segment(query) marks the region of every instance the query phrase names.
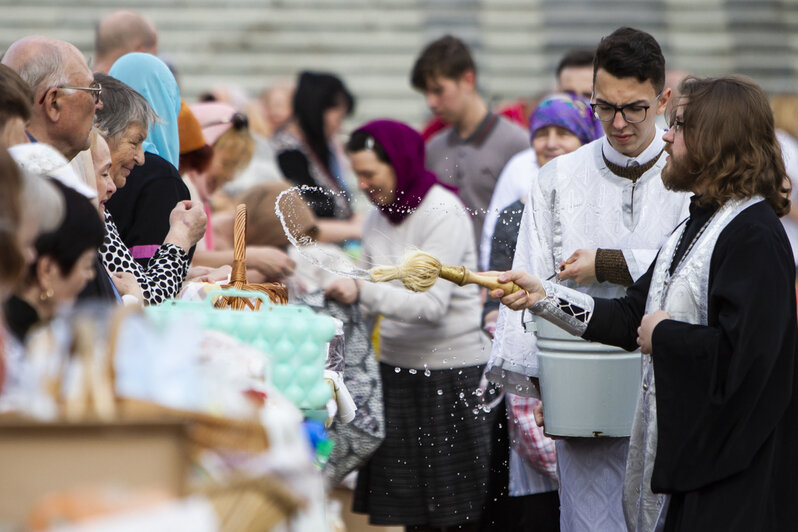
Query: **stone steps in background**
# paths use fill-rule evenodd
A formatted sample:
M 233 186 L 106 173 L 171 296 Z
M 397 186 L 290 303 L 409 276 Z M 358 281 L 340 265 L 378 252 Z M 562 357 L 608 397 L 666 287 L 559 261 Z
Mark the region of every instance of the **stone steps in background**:
M 450 33 L 463 37 L 474 49 L 480 71 L 479 86 L 491 103 L 530 96 L 553 87 L 553 71 L 561 55 L 570 48 L 592 46 L 621 24 L 648 30 L 662 43 L 670 67 L 688 70 L 699 75 L 746 73 L 770 91 L 794 91 L 798 64 L 798 3 L 792 0 L 489 0 L 137 0 L 134 7 L 154 20 L 159 29 L 161 53 L 179 69 L 182 89 L 188 100 L 218 85 L 238 85 L 254 95 L 274 81 L 293 78 L 300 69 L 330 70 L 342 76 L 358 98 L 357 112 L 348 123 L 355 125 L 373 117 L 395 117 L 419 126 L 427 117 L 423 98 L 409 86 L 409 72 L 418 53 L 428 40 Z M 0 0 L 0 51 L 24 34 L 39 33 L 69 40 L 90 56 L 96 21 L 110 10 L 132 6 L 130 0 Z

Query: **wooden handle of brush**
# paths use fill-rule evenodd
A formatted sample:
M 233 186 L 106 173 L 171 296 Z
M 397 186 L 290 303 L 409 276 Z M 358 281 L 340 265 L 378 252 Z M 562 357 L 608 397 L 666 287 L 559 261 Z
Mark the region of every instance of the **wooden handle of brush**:
M 498 282 L 497 277 L 481 275 L 476 274 L 467 270 L 466 278 L 466 282 L 480 285 L 491 290 L 498 289 L 502 289 L 505 295 L 507 295 L 523 289 L 515 283 L 511 282 L 502 283 Z
M 498 282 L 497 277 L 484 275 L 475 274 L 467 268 L 463 266 L 456 267 L 443 265 L 441 269 L 440 277 L 462 286 L 466 284 L 476 284 L 492 290 L 497 289 L 502 289 L 506 295 L 524 289 L 512 282 L 502 283 Z

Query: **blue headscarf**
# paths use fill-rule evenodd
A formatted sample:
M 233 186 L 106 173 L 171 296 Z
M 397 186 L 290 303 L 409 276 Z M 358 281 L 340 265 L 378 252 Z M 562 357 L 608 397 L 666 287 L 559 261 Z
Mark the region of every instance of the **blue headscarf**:
M 594 116 L 587 100 L 569 93 L 561 93 L 546 97 L 530 115 L 530 132 L 532 139 L 537 130 L 549 126 L 555 126 L 563 128 L 577 136 L 583 145 L 601 137 L 603 133 L 600 123 Z
M 179 148 L 178 119 L 181 103 L 181 99 L 177 82 L 166 64 L 158 58 L 150 54 L 140 53 L 129 53 L 119 58 L 109 71 L 109 75 L 125 83 L 141 94 L 148 102 L 160 118 L 160 122 L 150 125 L 147 137 L 143 144 L 144 151 L 158 155 L 170 162 L 177 168 L 179 163 Z

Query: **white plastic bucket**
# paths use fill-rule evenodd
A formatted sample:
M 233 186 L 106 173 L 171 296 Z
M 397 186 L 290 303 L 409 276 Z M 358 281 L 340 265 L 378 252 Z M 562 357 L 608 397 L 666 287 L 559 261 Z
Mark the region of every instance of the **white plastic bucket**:
M 570 334 L 542 319 L 536 319 L 540 385 L 545 414 L 545 433 L 554 436 L 595 437 L 621 437 L 630 435 L 638 395 L 641 384 L 641 352 L 630 353 L 615 347 L 587 341 Z

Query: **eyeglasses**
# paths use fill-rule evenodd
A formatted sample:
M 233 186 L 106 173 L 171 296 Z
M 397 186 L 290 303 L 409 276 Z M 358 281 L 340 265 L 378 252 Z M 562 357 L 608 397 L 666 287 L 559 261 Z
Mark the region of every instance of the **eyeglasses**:
M 613 105 L 608 103 L 590 103 L 594 115 L 597 119 L 603 122 L 612 122 L 619 111 L 626 122 L 631 124 L 643 122 L 647 116 L 647 110 L 660 98 L 662 91 L 647 105 L 631 104 L 619 107 Z
M 202 129 L 214 126 L 225 124 L 231 124 L 232 128 L 238 131 L 248 128 L 248 117 L 244 114 L 239 112 L 235 112 L 230 119 L 217 121 L 202 125 Z
M 685 122 L 675 118 L 669 127 L 675 133 L 679 132 L 679 131 L 684 129 L 685 125 Z
M 51 87 L 46 90 L 43 95 L 38 104 L 43 104 L 48 92 L 52 89 L 59 90 L 57 89 L 68 90 L 80 90 L 93 92 L 92 93 L 95 105 L 100 103 L 102 90 L 101 84 L 99 82 L 95 82 L 89 87 L 82 87 L 76 86 L 60 85 L 55 87 Z

